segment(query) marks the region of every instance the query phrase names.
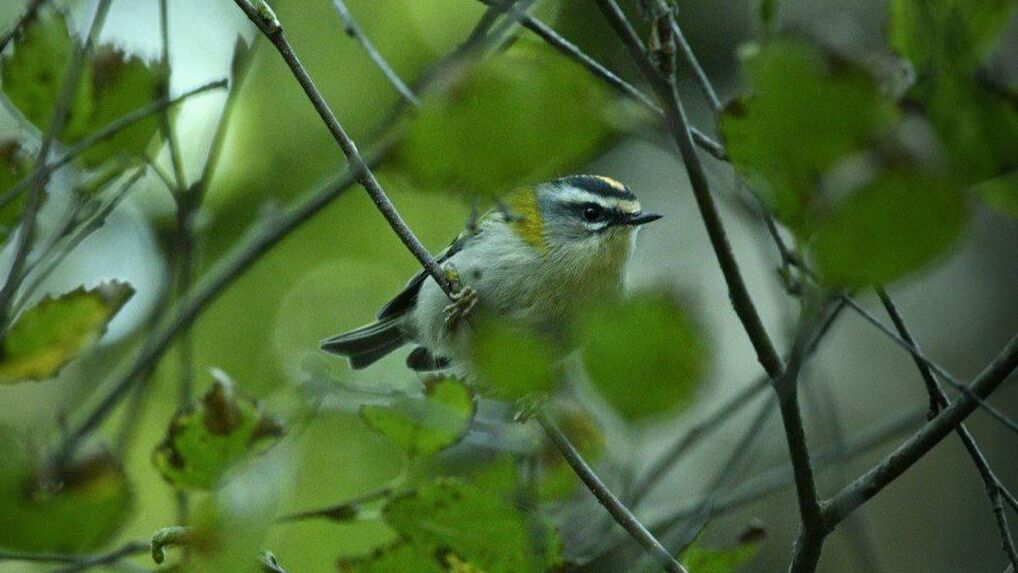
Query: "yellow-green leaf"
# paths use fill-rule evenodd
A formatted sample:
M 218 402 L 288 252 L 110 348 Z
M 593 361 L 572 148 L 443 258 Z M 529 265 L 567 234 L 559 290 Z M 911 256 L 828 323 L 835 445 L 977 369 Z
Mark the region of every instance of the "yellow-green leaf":
M 698 325 L 674 297 L 664 293 L 643 293 L 621 302 L 594 307 L 579 325 L 579 333 L 583 362 L 594 388 L 626 420 L 635 421 L 680 408 L 691 403 L 706 371 L 708 349 Z
M 360 410 L 361 417 L 370 428 L 396 443 L 412 457 L 432 455 L 459 442 L 466 433 L 475 412 L 476 406 L 472 392 L 462 381 L 452 378 L 436 378 L 425 381 L 424 397 L 398 397 L 389 405 L 363 405 Z
M 112 538 L 128 518 L 133 501 L 133 492 L 118 461 L 107 452 L 95 452 L 73 459 L 56 475 L 42 470 L 42 466 L 30 455 L 28 448 L 6 430 L 0 430 L 0 457 L 3 461 L 0 471 L 0 547 L 14 550 L 37 552 L 83 552 L 95 550 Z
M 160 80 L 155 68 L 136 56 L 129 56 L 116 46 L 104 45 L 97 49 L 92 62 L 92 77 L 93 111 L 83 132 L 68 132 L 65 138 L 71 142 L 77 141 L 92 131 L 99 129 L 122 116 L 159 98 Z M 120 132 L 109 140 L 97 144 L 81 155 L 87 165 L 93 166 L 119 154 L 126 155 L 138 155 L 143 153 L 158 129 L 155 115 Z
M 0 61 L 0 78 L 4 92 L 25 118 L 44 132 L 48 129 L 53 116 L 55 106 L 63 87 L 68 65 L 71 61 L 74 45 L 63 15 L 45 10 L 24 32 L 14 43 L 13 47 Z M 88 117 L 93 113 L 91 66 L 85 66 L 82 70 L 79 86 L 71 102 L 64 133 L 79 133 L 86 128 Z
M 239 393 L 231 379 L 223 372 L 215 370 L 213 385 L 201 399 L 178 412 L 171 422 L 165 438 L 153 453 L 153 462 L 166 480 L 178 488 L 207 490 L 218 486 L 226 473 L 240 462 L 255 454 L 263 452 L 276 443 L 285 431 L 278 422 L 264 414 L 259 403 Z
M 61 368 L 87 347 L 97 341 L 110 321 L 135 292 L 129 284 L 111 280 L 91 289 L 82 288 L 54 297 L 47 297 L 19 315 L 3 341 L 3 353 L 0 362 L 0 383 L 12 383 L 24 380 L 42 380 L 56 375 Z

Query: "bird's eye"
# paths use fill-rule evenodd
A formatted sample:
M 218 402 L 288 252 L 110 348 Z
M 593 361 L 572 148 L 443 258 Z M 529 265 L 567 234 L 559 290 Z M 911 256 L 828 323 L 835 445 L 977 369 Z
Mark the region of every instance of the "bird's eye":
M 603 209 L 598 205 L 594 204 L 590 204 L 585 207 L 583 212 L 583 216 L 586 221 L 592 222 L 597 221 L 602 218 L 603 213 Z

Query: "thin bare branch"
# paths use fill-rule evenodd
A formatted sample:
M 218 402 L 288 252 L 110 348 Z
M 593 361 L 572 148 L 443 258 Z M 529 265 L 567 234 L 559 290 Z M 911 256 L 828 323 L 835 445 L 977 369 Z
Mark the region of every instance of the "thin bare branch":
M 439 266 L 409 228 L 387 196 L 369 167 L 365 163 L 356 145 L 339 122 L 292 49 L 283 32 L 283 27 L 264 0 L 257 9 L 247 0 L 234 0 L 237 5 L 257 28 L 271 41 L 286 63 L 330 132 L 341 148 L 358 183 L 366 190 L 378 209 L 403 243 L 440 287 L 449 295 L 454 294 L 453 286 Z
M 669 573 L 689 573 L 636 518 L 625 506 L 607 487 L 593 471 L 551 418 L 544 411 L 538 411 L 537 420 L 565 460 L 593 494 L 597 500 L 612 516 L 619 525 L 624 529 Z
M 930 359 L 919 349 L 913 344 L 905 340 L 884 324 L 856 301 L 846 295 L 844 299 L 849 306 L 863 318 L 882 332 L 899 346 L 906 350 L 917 360 L 926 365 L 952 387 L 959 391 L 1013 432 L 1018 433 L 1018 424 L 983 398 L 973 393 L 971 389 L 935 362 Z
M 696 201 L 727 285 L 734 310 L 740 319 L 763 367 L 772 380 L 778 379 L 784 368 L 783 363 L 765 329 L 743 279 L 712 195 L 703 165 L 695 149 L 684 108 L 675 88 L 673 69 L 671 78 L 663 77 L 632 27 L 614 0 L 598 0 L 598 5 L 638 66 L 664 102 L 668 123 L 686 168 Z
M 890 438 L 907 431 L 923 420 L 923 411 L 918 408 L 912 408 L 904 412 L 893 415 L 874 424 L 872 429 L 864 434 L 847 439 L 842 448 L 830 448 L 822 450 L 813 458 L 816 471 L 822 471 L 869 452 Z M 794 474 L 789 461 L 759 475 L 716 503 L 712 515 L 717 516 L 739 509 L 756 502 L 794 483 Z M 665 517 L 654 520 L 648 527 L 655 532 L 662 532 L 696 515 L 702 500 L 685 505 Z
M 971 395 L 986 398 L 1018 367 L 1018 336 L 1014 336 L 1002 351 L 970 385 L 971 394 L 962 395 L 910 438 L 871 469 L 844 488 L 829 501 L 825 515 L 825 527 L 832 528 L 905 472 L 949 434 L 957 429 L 964 419 L 979 407 Z
M 982 480 L 1000 532 L 1002 548 L 1012 565 L 1018 568 L 1018 556 L 1004 509 L 1002 499 L 1002 492 L 1007 490 L 993 471 L 971 433 L 964 424 L 958 424 L 957 433 L 978 471 Z M 949 406 L 950 401 L 941 388 L 929 365 L 915 357 L 913 357 L 923 379 L 933 407 L 928 418 L 933 419 L 940 410 Z M 885 309 L 902 339 L 918 349 L 918 345 L 912 336 L 902 316 L 886 291 L 878 287 L 877 293 Z
M 370 58 L 381 71 L 385 77 L 401 96 L 414 106 L 419 105 L 419 99 L 403 81 L 377 49 L 360 27 L 343 0 L 332 0 L 333 5 L 342 23 L 346 34 L 360 43 Z
M 15 561 L 42 563 L 57 563 L 67 565 L 56 571 L 79 571 L 90 567 L 113 564 L 128 556 L 144 553 L 150 551 L 150 544 L 146 541 L 137 540 L 128 542 L 122 546 L 110 552 L 92 555 L 84 554 L 46 553 L 37 553 L 0 551 L 0 562 Z
M 699 441 L 730 420 L 757 396 L 769 387 L 769 379 L 761 378 L 741 390 L 700 422 L 694 426 L 657 458 L 636 486 L 631 504 L 637 506 L 653 489 L 684 454 Z

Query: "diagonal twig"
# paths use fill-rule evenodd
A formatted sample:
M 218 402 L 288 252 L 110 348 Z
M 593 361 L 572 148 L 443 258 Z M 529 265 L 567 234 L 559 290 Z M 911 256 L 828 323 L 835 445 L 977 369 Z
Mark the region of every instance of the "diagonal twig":
M 663 117 L 665 113 L 650 96 L 626 81 L 584 52 L 577 46 L 563 37 L 538 18 L 524 14 L 520 20 L 520 24 L 532 32 L 554 49 L 582 66 L 599 79 L 656 115 Z M 699 129 L 692 127 L 691 129 L 694 140 L 700 148 L 719 160 L 727 161 L 727 156 L 722 145 Z M 497 0 L 479 0 L 487 5 L 492 6 L 498 5 Z
M 1018 569 L 1018 556 L 1003 507 L 1002 492 L 1005 488 L 993 471 L 977 443 L 965 424 L 959 424 L 956 431 L 979 473 L 984 485 L 1000 533 L 1002 548 L 1012 565 Z M 930 419 L 934 418 L 940 410 L 949 406 L 950 402 L 940 386 L 929 365 L 914 357 L 915 362 L 926 385 L 932 404 L 937 409 L 930 411 Z M 916 343 L 895 304 L 884 289 L 878 288 L 877 293 L 883 305 L 903 340 L 918 348 Z
M 257 9 L 247 0 L 234 0 L 237 5 L 249 19 L 270 41 L 276 48 L 347 158 L 356 180 L 368 193 L 377 208 L 403 243 L 446 294 L 453 295 L 453 286 L 439 266 L 409 228 L 385 193 L 353 141 L 342 126 L 285 38 L 281 24 L 264 0 Z
M 538 411 L 537 420 L 558 450 L 577 475 L 617 522 L 623 528 L 669 573 L 689 573 L 636 518 L 608 488 L 593 471 L 551 418 L 544 411 Z
M 965 418 L 977 409 L 978 405 L 971 395 L 983 398 L 989 395 L 1007 379 L 1018 365 L 1018 336 L 1014 336 L 998 355 L 974 380 L 969 387 L 972 394 L 964 394 L 946 408 L 935 418 L 924 425 L 921 429 L 872 468 L 845 487 L 828 502 L 825 514 L 825 527 L 833 528 L 860 506 L 873 497 L 907 470 L 960 425 Z
M 403 81 L 362 30 L 343 0 L 332 0 L 333 5 L 343 25 L 344 31 L 347 35 L 359 42 L 370 58 L 380 70 L 389 82 L 404 99 L 414 106 L 419 105 L 419 99 Z

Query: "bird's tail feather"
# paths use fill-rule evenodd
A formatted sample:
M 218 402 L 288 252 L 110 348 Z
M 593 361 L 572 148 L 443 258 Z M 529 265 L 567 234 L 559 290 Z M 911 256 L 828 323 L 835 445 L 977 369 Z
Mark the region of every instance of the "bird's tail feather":
M 377 321 L 346 333 L 323 340 L 320 344 L 321 349 L 347 357 L 353 369 L 361 369 L 367 367 L 407 342 L 405 337 L 400 328 L 400 316 L 389 319 Z

